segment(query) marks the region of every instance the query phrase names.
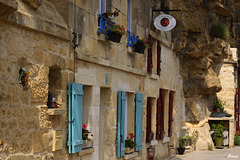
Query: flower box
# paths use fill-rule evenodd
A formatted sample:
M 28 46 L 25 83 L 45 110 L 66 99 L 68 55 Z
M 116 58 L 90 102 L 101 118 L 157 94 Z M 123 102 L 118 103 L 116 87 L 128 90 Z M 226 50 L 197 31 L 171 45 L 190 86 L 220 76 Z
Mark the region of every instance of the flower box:
M 112 32 L 108 31 L 108 39 L 114 42 L 119 43 L 120 43 L 120 42 L 122 35 L 122 34 L 116 32 Z
M 83 140 L 82 149 L 92 148 L 93 146 L 93 141 L 92 140 L 88 141 L 90 140 Z
M 141 43 L 139 43 L 137 42 L 134 46 L 135 52 L 140 53 L 142 53 L 143 54 L 145 49 L 145 45 Z
M 225 117 L 226 115 L 226 113 L 224 112 L 212 112 L 211 115 L 211 117 Z
M 125 154 L 129 154 L 134 152 L 134 148 L 126 147 L 125 150 Z

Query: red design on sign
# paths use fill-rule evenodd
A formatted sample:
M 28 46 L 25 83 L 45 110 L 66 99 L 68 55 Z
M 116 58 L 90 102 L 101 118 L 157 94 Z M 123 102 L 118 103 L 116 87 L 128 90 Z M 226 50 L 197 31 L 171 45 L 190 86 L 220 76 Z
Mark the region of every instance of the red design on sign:
M 168 26 L 170 22 L 168 18 L 163 18 L 160 22 L 163 27 L 167 27 Z

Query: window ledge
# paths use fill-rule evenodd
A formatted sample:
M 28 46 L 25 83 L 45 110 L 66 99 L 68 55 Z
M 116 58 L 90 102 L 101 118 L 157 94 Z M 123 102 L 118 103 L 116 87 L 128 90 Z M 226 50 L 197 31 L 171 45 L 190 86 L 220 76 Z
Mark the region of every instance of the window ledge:
M 127 47 L 127 51 L 128 53 L 132 53 L 133 55 L 134 51 L 133 53 L 133 48 L 131 47 Z
M 158 141 L 156 140 L 152 140 L 150 143 L 151 146 L 157 145 L 158 143 Z
M 170 142 L 170 137 L 164 137 L 162 141 L 162 143 L 165 143 Z
M 151 79 L 155 79 L 158 80 L 159 79 L 159 75 L 155 74 L 152 73 L 150 76 Z
M 105 37 L 107 36 L 101 33 L 98 33 L 98 40 L 104 42 L 109 43 L 108 39 Z
M 138 152 L 133 152 L 133 153 L 126 155 L 124 155 L 123 159 L 126 160 L 138 157 Z
M 53 109 L 49 108 L 48 107 L 48 112 L 47 110 L 48 115 L 54 115 L 52 116 L 58 115 L 56 116 L 63 115 L 65 113 L 65 109 L 57 108 L 55 109 L 54 107 Z
M 94 148 L 88 148 L 90 149 L 86 149 L 79 152 L 79 156 L 82 156 L 93 153 L 94 152 Z

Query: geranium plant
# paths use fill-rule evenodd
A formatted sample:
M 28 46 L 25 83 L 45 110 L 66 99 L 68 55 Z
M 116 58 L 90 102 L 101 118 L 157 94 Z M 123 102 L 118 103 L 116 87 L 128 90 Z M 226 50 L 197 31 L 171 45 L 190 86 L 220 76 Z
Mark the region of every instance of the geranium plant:
M 137 39 L 137 43 L 141 44 L 145 46 L 145 48 L 149 49 L 150 47 L 149 43 L 148 45 L 148 40 L 145 38 L 141 39 Z
M 84 140 L 88 140 L 88 134 L 91 133 L 88 129 L 87 131 L 87 124 L 84 124 L 82 127 L 82 139 Z
M 125 147 L 127 148 L 128 147 L 132 149 L 136 146 L 136 143 L 134 141 L 134 134 L 132 133 L 130 133 L 130 138 L 127 137 L 126 141 L 125 139 Z
M 115 24 L 112 25 L 112 26 L 108 28 L 109 33 L 110 32 L 113 32 L 123 35 L 125 34 L 125 28 L 123 26 Z

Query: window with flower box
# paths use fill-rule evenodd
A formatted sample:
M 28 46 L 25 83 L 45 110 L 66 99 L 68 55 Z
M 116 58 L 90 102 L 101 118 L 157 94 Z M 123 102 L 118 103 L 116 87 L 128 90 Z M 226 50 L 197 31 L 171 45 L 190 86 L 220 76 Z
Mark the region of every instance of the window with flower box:
M 135 94 L 131 93 L 127 93 L 124 91 L 119 91 L 118 94 L 118 115 L 117 119 L 118 121 L 117 125 L 118 131 L 117 141 L 118 139 L 117 156 L 122 158 L 125 154 L 126 150 L 126 145 L 132 144 L 129 142 L 131 141 L 136 143 L 136 145 L 134 148 L 135 151 L 139 151 L 142 150 L 142 101 L 143 97 L 142 93 L 137 93 Z
M 69 83 L 68 88 L 68 110 L 69 108 L 68 114 L 69 112 L 68 125 L 69 130 L 68 137 L 68 143 L 69 153 L 76 153 L 81 151 L 84 149 L 90 148 L 94 145 L 93 144 L 91 140 L 91 119 L 90 112 L 92 109 L 89 98 L 92 97 L 92 87 L 90 86 L 84 86 L 80 83 Z

